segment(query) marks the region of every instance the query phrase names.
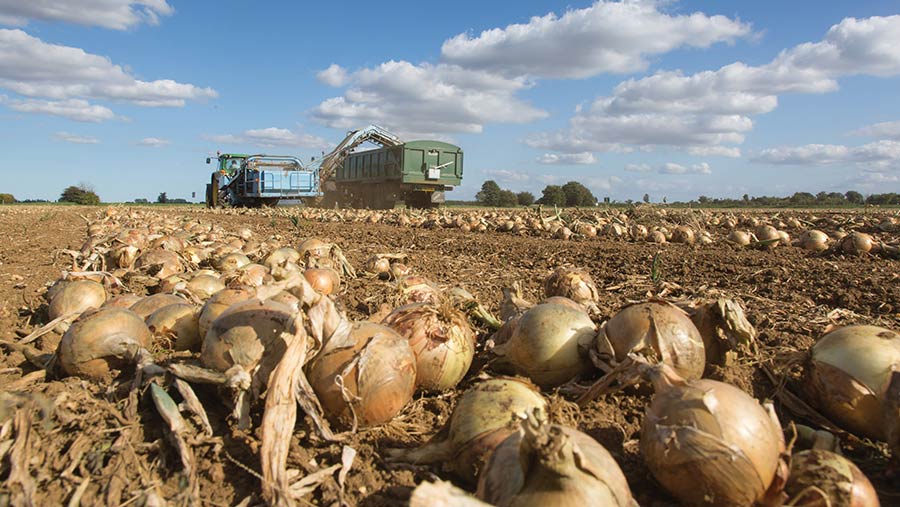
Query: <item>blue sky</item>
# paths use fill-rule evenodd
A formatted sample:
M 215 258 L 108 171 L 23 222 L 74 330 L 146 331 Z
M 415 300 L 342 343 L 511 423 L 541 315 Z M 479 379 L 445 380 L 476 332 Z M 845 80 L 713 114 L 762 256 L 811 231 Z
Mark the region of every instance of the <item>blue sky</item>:
M 378 122 L 406 139 L 436 138 L 460 144 L 466 154 L 464 183 L 447 198 L 471 199 L 486 178 L 513 190 L 539 193 L 548 184 L 582 181 L 600 198 L 688 200 L 698 196 L 785 195 L 798 191 L 898 192 L 900 183 L 900 5 L 890 1 L 816 2 L 627 1 L 623 2 L 391 2 L 377 12 L 364 2 L 221 2 L 162 0 L 0 0 L 0 143 L 12 176 L 0 189 L 21 198 L 55 199 L 68 184 L 91 183 L 105 201 L 202 195 L 210 171 L 203 158 L 217 150 L 293 154 L 306 159 L 334 146 L 348 130 Z

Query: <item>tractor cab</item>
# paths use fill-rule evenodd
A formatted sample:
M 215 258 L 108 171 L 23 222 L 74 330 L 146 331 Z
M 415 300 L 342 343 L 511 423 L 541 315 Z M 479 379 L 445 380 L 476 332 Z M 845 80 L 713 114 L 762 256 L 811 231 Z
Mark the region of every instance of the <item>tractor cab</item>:
M 230 206 L 249 206 L 249 207 L 274 205 L 283 200 L 293 200 L 319 197 L 320 193 L 318 189 L 318 168 L 305 168 L 298 158 L 292 156 L 232 154 L 218 154 L 217 158 L 207 157 L 207 163 L 211 164 L 213 160 L 217 160 L 217 165 L 211 176 L 211 181 L 207 188 L 207 207 Z

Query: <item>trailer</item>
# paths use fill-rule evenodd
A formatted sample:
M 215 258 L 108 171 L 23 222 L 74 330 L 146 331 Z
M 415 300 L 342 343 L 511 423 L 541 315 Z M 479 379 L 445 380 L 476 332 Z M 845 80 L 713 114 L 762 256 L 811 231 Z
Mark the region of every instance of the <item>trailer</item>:
M 459 147 L 445 142 L 421 140 L 403 143 L 398 145 L 348 154 L 333 177 L 333 198 L 339 206 L 347 206 L 359 208 L 392 209 L 398 201 L 403 201 L 407 207 L 422 208 L 436 207 L 445 201 L 445 193 L 461 183 L 463 172 L 463 150 Z
M 273 206 L 284 200 L 295 200 L 320 197 L 318 168 L 305 168 L 298 158 L 292 156 L 231 154 L 220 154 L 217 158 L 217 169 L 211 174 L 211 182 L 207 186 L 206 203 L 208 207 L 230 206 L 250 207 Z M 209 157 L 207 163 L 211 163 L 213 159 Z

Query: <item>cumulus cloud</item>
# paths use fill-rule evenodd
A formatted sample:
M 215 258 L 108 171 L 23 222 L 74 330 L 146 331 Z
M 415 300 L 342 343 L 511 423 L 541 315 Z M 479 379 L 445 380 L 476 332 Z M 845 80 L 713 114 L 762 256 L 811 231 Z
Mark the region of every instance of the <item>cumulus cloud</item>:
M 83 136 L 62 131 L 53 134 L 53 138 L 59 141 L 77 144 L 98 144 L 101 142 L 98 138 L 90 136 Z
M 617 85 L 610 96 L 597 98 L 588 108 L 578 110 L 565 131 L 538 135 L 530 141 L 531 145 L 568 153 L 590 150 L 597 151 L 628 145 L 642 147 L 670 146 L 690 150 L 697 154 L 740 155 L 736 147 L 753 127 L 752 116 L 769 112 L 777 108 L 779 95 L 786 93 L 825 93 L 837 89 L 839 77 L 860 74 L 878 76 L 900 75 L 900 16 L 861 19 L 847 18 L 830 28 L 821 42 L 801 44 L 782 52 L 769 63 L 757 67 L 738 62 L 714 70 L 685 75 L 678 71 L 662 71 L 642 79 L 629 79 Z
M 648 0 L 616 2 L 601 0 L 586 8 L 570 10 L 559 16 L 554 13 L 532 18 L 528 23 L 486 30 L 476 37 L 464 32 L 444 42 L 441 51 L 443 61 L 474 69 L 488 70 L 510 76 L 528 76 L 546 78 L 584 78 L 606 72 L 627 73 L 646 69 L 647 57 L 668 52 L 681 47 L 707 47 L 719 42 L 730 42 L 751 32 L 750 25 L 722 16 L 708 16 L 700 12 L 687 15 L 671 15 L 659 10 L 661 2 Z
M 864 127 L 851 132 L 851 135 L 884 139 L 888 139 L 900 141 L 900 121 L 891 121 L 889 122 L 883 122 Z
M 211 88 L 204 88 L 167 79 L 148 81 L 139 80 L 120 66 L 112 63 L 109 58 L 89 53 L 79 48 L 47 43 L 20 30 L 0 29 L 0 87 L 25 97 L 48 99 L 58 104 L 75 104 L 75 99 L 86 105 L 85 99 L 93 99 L 123 101 L 142 106 L 155 107 L 183 107 L 186 101 L 216 97 L 217 93 Z M 92 115 L 99 120 L 109 119 L 115 116 L 106 108 L 107 116 Z
M 488 169 L 483 171 L 486 176 L 501 182 L 511 183 L 522 182 L 526 182 L 531 180 L 535 177 L 531 174 L 526 172 L 506 170 L 504 169 Z
M 653 169 L 649 164 L 626 164 L 624 170 L 628 172 L 636 172 L 640 173 L 649 172 Z
M 164 0 L 0 0 L 0 25 L 24 26 L 31 20 L 54 21 L 73 23 L 89 26 L 98 26 L 118 30 L 125 30 L 143 23 L 157 26 L 160 16 L 168 16 L 174 13 L 174 9 Z
M 549 165 L 588 165 L 595 164 L 599 161 L 592 152 L 582 152 L 581 153 L 563 154 L 558 154 L 546 153 L 536 159 L 538 163 Z
M 348 75 L 347 70 L 337 64 L 331 64 L 329 67 L 317 73 L 317 79 L 324 84 L 334 87 L 342 87 L 348 82 Z
M 115 118 L 113 111 L 106 107 L 90 103 L 81 99 L 72 99 L 57 101 L 36 100 L 32 99 L 24 100 L 11 100 L 5 99 L 0 102 L 6 103 L 9 108 L 18 112 L 53 115 L 80 122 L 97 123 Z
M 250 145 L 262 147 L 280 147 L 285 146 L 290 147 L 324 149 L 330 147 L 331 143 L 320 137 L 302 133 L 296 133 L 288 129 L 272 127 L 261 129 L 253 129 L 247 130 L 240 134 L 212 135 L 204 136 L 205 139 L 221 144 L 234 145 Z
M 741 149 L 736 147 L 716 146 L 690 146 L 687 150 L 690 155 L 699 156 L 720 156 L 732 158 L 737 158 L 741 157 Z
M 785 146 L 765 149 L 750 159 L 754 162 L 778 165 L 821 166 L 852 163 L 861 167 L 875 170 L 892 169 L 900 169 L 900 141 L 886 140 L 881 140 L 859 146 L 850 147 L 843 145 L 819 144 L 811 144 L 796 146 Z
M 165 139 L 153 137 L 146 137 L 135 143 L 140 146 L 155 148 L 161 148 L 171 144 L 171 141 Z
M 417 65 L 404 61 L 389 61 L 375 67 L 358 70 L 348 75 L 349 89 L 341 96 L 327 99 L 312 110 L 313 117 L 329 127 L 345 129 L 356 128 L 361 124 L 378 123 L 396 132 L 414 135 L 420 133 L 480 133 L 485 123 L 524 123 L 546 117 L 547 113 L 515 97 L 515 93 L 532 85 L 524 78 L 507 78 L 487 72 L 464 69 L 455 65 L 422 63 Z
M 708 163 L 704 162 L 687 166 L 675 163 L 665 163 L 657 170 L 661 174 L 702 174 L 704 175 L 713 173 Z

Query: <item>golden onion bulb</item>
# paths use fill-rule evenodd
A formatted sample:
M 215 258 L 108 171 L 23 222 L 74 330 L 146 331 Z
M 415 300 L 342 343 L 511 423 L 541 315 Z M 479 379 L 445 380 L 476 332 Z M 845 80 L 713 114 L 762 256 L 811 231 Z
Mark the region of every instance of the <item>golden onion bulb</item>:
M 128 309 L 109 307 L 83 313 L 67 330 L 60 341 L 56 354 L 60 364 L 67 374 L 97 380 L 107 377 L 112 371 L 133 365 L 140 351 L 150 346 L 151 340 L 151 333 L 141 317 Z
M 159 308 L 147 317 L 146 322 L 151 332 L 172 340 L 171 346 L 175 351 L 199 349 L 201 339 L 198 327 L 198 309 L 193 305 L 186 303 L 178 303 Z
M 840 426 L 858 435 L 880 440 L 886 439 L 883 422 L 885 398 L 891 379 L 891 372 L 900 368 L 900 334 L 881 327 L 862 325 L 840 327 L 825 335 L 812 347 L 805 373 L 806 388 L 812 402 L 828 417 Z
M 55 291 L 49 306 L 48 315 L 51 320 L 70 314 L 79 314 L 89 309 L 101 307 L 107 300 L 106 290 L 102 284 L 89 280 L 79 280 L 66 283 L 59 290 Z
M 563 296 L 583 305 L 596 304 L 599 299 L 599 292 L 589 273 L 585 269 L 569 266 L 564 266 L 556 269 L 545 278 L 543 285 L 545 297 Z
M 876 492 L 870 481 L 854 463 L 840 455 L 830 451 L 814 449 L 796 453 L 791 458 L 790 474 L 784 490 L 788 497 L 790 504 L 807 507 L 879 507 L 880 503 Z

